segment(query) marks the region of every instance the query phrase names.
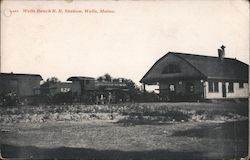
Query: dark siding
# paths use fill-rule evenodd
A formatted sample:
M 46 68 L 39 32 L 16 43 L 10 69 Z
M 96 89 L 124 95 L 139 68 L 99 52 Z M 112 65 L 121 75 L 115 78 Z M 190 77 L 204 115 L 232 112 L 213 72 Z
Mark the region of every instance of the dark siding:
M 39 88 L 40 86 L 40 81 L 42 80 L 41 76 L 37 76 L 25 74 L 2 74 L 1 72 L 0 81 L 0 90 L 1 94 L 14 93 L 21 97 L 26 96 L 33 96 L 34 94 L 35 88 Z
M 157 62 L 157 64 L 153 66 L 150 70 L 144 77 L 141 81 L 142 82 L 147 84 L 159 82 L 169 80 L 180 79 L 178 80 L 185 79 L 200 79 L 204 77 L 198 70 L 193 67 L 188 63 L 182 59 L 172 54 L 168 54 L 166 57 Z M 171 72 L 167 73 L 164 71 L 164 69 L 169 66 L 175 66 L 179 69 L 175 72 Z

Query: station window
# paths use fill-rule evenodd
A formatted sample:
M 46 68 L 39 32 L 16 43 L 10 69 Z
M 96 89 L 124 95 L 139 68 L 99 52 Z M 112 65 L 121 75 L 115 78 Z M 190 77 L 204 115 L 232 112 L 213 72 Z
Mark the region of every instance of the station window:
M 170 92 L 174 92 L 175 90 L 175 85 L 174 84 L 170 84 L 169 86 L 169 90 Z
M 218 89 L 218 82 L 214 82 L 214 91 L 216 92 L 220 91 Z
M 219 92 L 218 82 L 208 82 L 209 92 Z
M 239 82 L 239 88 L 244 88 L 244 83 L 243 82 Z
M 170 64 L 168 65 L 163 68 L 162 74 L 176 73 L 180 73 L 181 72 L 180 69 L 179 65 L 175 64 Z
M 192 85 L 191 84 L 189 90 L 191 93 L 194 92 L 194 86 Z
M 194 86 L 193 82 L 186 82 L 186 92 L 189 93 L 194 93 Z
M 234 92 L 234 86 L 233 82 L 229 82 L 228 88 L 228 92 L 232 92 L 230 93 Z

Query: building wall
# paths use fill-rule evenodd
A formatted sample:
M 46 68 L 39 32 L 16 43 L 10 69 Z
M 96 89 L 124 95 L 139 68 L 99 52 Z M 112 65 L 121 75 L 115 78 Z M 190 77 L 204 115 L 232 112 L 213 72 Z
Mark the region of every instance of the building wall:
M 160 94 L 168 94 L 169 92 L 169 86 L 170 84 L 174 84 L 175 86 L 175 90 L 176 94 L 190 94 L 192 93 L 187 93 L 186 88 L 187 83 L 193 83 L 194 87 L 194 92 L 191 94 L 201 94 L 203 93 L 203 89 L 202 82 L 200 80 L 186 81 L 179 80 L 177 81 L 167 81 L 159 83 Z
M 218 92 L 209 92 L 208 83 L 206 80 L 205 85 L 205 98 L 208 99 L 226 98 L 247 98 L 248 96 L 248 83 L 243 83 L 244 88 L 239 88 L 239 82 L 234 82 L 234 92 L 230 93 L 228 92 L 228 88 L 229 82 L 225 82 L 226 88 L 226 97 L 223 97 L 222 92 L 222 82 L 218 82 Z
M 234 91 L 235 92 L 231 93 L 227 93 L 227 98 L 247 98 L 248 96 L 248 83 L 245 83 L 243 84 L 244 88 L 239 88 L 239 83 L 235 82 L 237 83 L 234 83 Z M 227 91 L 228 92 L 228 83 L 226 83 L 226 87 Z
M 222 98 L 223 97 L 222 94 L 222 82 L 218 82 L 218 92 L 209 92 L 209 88 L 208 85 L 209 87 L 207 80 L 205 83 L 205 92 L 204 90 L 205 94 L 205 98 L 207 99 L 211 99 Z

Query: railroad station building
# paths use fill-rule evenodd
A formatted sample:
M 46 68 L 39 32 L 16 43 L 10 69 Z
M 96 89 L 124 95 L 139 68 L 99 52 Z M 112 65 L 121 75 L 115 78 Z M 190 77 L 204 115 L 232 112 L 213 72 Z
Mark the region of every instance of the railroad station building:
M 156 62 L 143 77 L 140 81 L 144 86 L 149 85 L 159 85 L 159 96 L 164 100 L 172 100 L 179 99 L 183 100 L 204 99 L 216 99 L 239 98 L 248 98 L 248 65 L 236 59 L 230 58 L 225 58 L 225 47 L 223 45 L 218 51 L 218 57 L 197 55 L 184 53 L 170 52 L 165 55 Z

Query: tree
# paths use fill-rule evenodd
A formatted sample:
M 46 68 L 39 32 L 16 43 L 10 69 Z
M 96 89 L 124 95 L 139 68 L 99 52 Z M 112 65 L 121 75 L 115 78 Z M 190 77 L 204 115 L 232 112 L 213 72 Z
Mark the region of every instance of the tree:
M 56 77 L 51 77 L 47 79 L 41 86 L 42 87 L 49 87 L 50 83 L 51 84 L 59 83 L 61 81 Z
M 113 79 L 114 82 L 120 82 L 125 83 L 128 89 L 131 89 L 136 90 L 140 88 L 130 79 L 124 78 L 116 78 L 118 79 Z
M 128 96 L 129 96 L 131 101 L 138 101 L 139 97 L 141 93 L 140 89 L 139 88 L 131 79 L 123 78 L 116 78 L 118 79 L 113 79 L 113 82 L 125 83 L 126 84 L 126 88 L 129 90 L 126 92 Z
M 49 78 L 45 81 L 48 82 L 53 83 L 57 83 L 61 81 L 56 77 L 52 77 L 50 78 Z
M 51 86 L 52 86 L 57 83 L 60 83 L 60 80 L 56 77 L 52 77 L 48 78 L 42 85 L 41 83 L 41 95 L 44 96 L 45 96 L 45 101 L 49 103 L 51 103 L 55 97 L 56 99 L 58 98 L 53 96 L 55 95 L 52 93 Z
M 103 81 L 103 77 L 101 76 L 96 79 L 100 82 L 102 82 Z
M 111 82 L 112 81 L 112 77 L 107 73 L 105 74 L 104 75 L 97 78 L 98 81 L 102 81 Z
M 104 76 L 105 81 L 110 82 L 112 81 L 112 78 L 107 72 Z

